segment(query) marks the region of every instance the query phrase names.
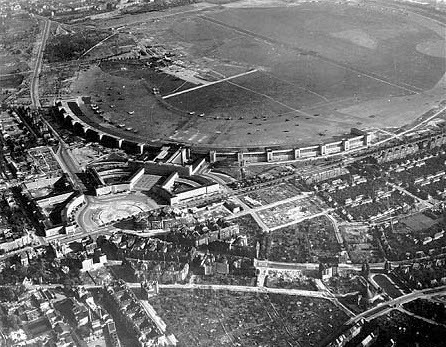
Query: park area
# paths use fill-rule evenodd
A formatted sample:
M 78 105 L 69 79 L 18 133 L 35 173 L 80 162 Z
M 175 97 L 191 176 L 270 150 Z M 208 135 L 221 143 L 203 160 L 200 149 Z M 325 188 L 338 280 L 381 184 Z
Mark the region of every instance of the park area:
M 337 241 L 332 223 L 327 217 L 321 216 L 292 225 L 272 231 L 267 235 L 267 259 L 273 261 L 298 263 L 313 262 L 317 262 L 319 258 L 332 258 L 340 255 L 341 248 Z
M 303 297 L 290 295 L 255 293 L 256 292 L 239 292 L 220 290 L 167 290 L 161 290 L 159 295 L 149 299 L 150 303 L 167 325 L 168 333 L 173 333 L 179 341 L 178 347 L 195 346 L 225 346 L 229 345 L 274 347 L 291 346 L 318 346 L 322 339 L 334 331 L 346 320 L 347 316 L 329 301 L 324 299 Z
M 72 94 L 90 97 L 107 112 L 107 117 L 115 123 L 122 123 L 140 132 L 134 137 L 176 141 L 210 147 L 230 147 L 272 145 L 313 144 L 317 135 L 320 142 L 349 132 L 352 127 L 365 128 L 402 126 L 414 120 L 445 94 L 442 86 L 436 86 L 445 71 L 444 59 L 430 49 L 440 42 L 445 29 L 423 25 L 414 16 L 403 16 L 400 11 L 383 11 L 375 7 L 349 5 L 345 3 L 299 3 L 275 1 L 241 1 L 218 6 L 202 3 L 166 14 L 148 13 L 129 19 L 126 29 L 131 31 L 131 38 L 141 50 L 136 57 L 109 58 L 115 38 L 89 53 L 89 60 L 107 56 L 108 61 L 79 72 L 71 87 Z M 120 27 L 127 16 L 93 23 L 98 31 Z M 118 48 L 128 46 L 129 37 L 120 34 L 116 44 Z M 113 126 L 102 122 L 104 127 Z M 422 94 L 429 89 L 429 95 Z

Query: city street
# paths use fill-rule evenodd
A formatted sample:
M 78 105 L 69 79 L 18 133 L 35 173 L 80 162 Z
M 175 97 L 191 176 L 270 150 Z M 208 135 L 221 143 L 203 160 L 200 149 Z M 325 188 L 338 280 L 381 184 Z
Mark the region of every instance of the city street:
M 45 49 L 47 40 L 50 32 L 51 21 L 44 17 L 40 17 L 44 22 L 44 27 L 43 31 L 40 45 L 35 63 L 31 80 L 31 84 L 30 89 L 32 105 L 36 107 L 40 107 L 39 90 L 39 76 L 41 71 L 43 54 Z
M 420 298 L 424 299 L 446 294 L 446 286 L 441 286 L 441 287 L 425 289 L 420 291 L 415 291 L 379 305 L 364 312 L 363 312 L 348 320 L 344 325 L 350 325 L 355 323 L 364 318 L 368 321 L 370 321 L 382 315 L 386 314 L 392 310 L 408 302 L 413 301 Z

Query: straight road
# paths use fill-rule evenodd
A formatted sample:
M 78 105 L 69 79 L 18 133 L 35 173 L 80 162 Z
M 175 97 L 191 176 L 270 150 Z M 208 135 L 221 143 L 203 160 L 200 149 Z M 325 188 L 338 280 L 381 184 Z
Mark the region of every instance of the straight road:
M 218 285 L 196 284 L 187 284 L 183 285 L 179 284 L 165 284 L 163 285 L 159 285 L 159 289 L 195 289 L 218 290 L 223 290 L 243 292 L 266 293 L 270 293 L 302 296 L 313 297 L 328 299 L 333 299 L 329 294 L 325 292 L 304 290 L 294 289 L 272 288 L 262 287 L 242 286 L 226 285 Z
M 61 166 L 65 167 L 65 171 L 68 175 L 71 180 L 73 185 L 76 190 L 84 190 L 85 186 L 76 174 L 81 171 L 76 164 L 67 145 L 63 142 L 60 142 L 60 145 L 56 154 L 57 157 L 62 165 Z
M 113 233 L 113 231 L 110 231 L 108 227 L 104 227 L 95 230 L 89 231 L 77 232 L 73 234 L 63 235 L 62 234 L 47 238 L 48 241 L 58 241 L 62 244 L 65 243 L 65 244 L 80 240 L 85 237 L 92 236 L 92 237 L 104 235 L 109 235 L 110 237 Z
M 159 289 L 170 289 L 189 290 L 193 289 L 212 290 L 224 290 L 240 292 L 265 293 L 269 293 L 291 295 L 313 297 L 330 300 L 334 300 L 332 296 L 325 292 L 294 289 L 258 287 L 246 286 L 199 284 L 159 284 Z M 32 285 L 36 288 L 54 288 L 62 285 L 60 284 L 46 284 L 42 285 Z M 137 289 L 141 288 L 141 283 L 126 282 L 127 286 L 132 289 Z M 88 284 L 82 285 L 85 289 L 102 288 L 102 285 L 91 285 Z
M 401 307 L 399 307 L 396 309 L 404 314 L 409 315 L 413 317 L 424 321 L 430 324 L 446 327 L 446 325 L 444 324 L 439 323 L 431 319 L 425 318 L 427 317 L 420 316 Z
M 340 246 L 343 247 L 343 241 L 341 233 L 340 233 L 338 224 L 335 218 L 328 213 L 323 214 L 331 221 L 333 226 L 336 238 Z
M 287 227 L 303 222 L 303 221 L 308 220 L 322 216 L 324 216 L 326 215 L 328 210 L 326 210 L 321 212 L 306 216 L 304 216 L 284 224 L 275 226 L 269 229 L 271 231 L 273 231 Z
M 55 155 L 63 171 L 67 173 L 72 183 L 74 188 L 81 191 L 85 189 L 85 186 L 76 174 L 76 173 L 81 172 L 80 168 L 76 163 L 71 154 L 69 147 L 52 126 L 43 116 L 41 119 L 50 130 L 54 137 L 58 140 L 59 146 L 57 151 Z
M 442 295 L 446 295 L 446 286 L 442 286 L 437 288 L 431 288 L 413 292 L 406 295 L 401 296 L 364 312 L 348 320 L 344 325 L 349 325 L 353 324 L 357 322 L 363 318 L 370 321 L 376 318 L 389 312 L 397 307 L 414 300 L 421 298 L 429 298 L 433 296 Z
M 39 84 L 39 76 L 41 71 L 43 54 L 45 49 L 46 44 L 50 31 L 51 21 L 46 18 L 41 17 L 44 22 L 44 27 L 42 36 L 42 40 L 39 48 L 35 64 L 33 71 L 30 88 L 31 100 L 33 106 L 37 107 L 41 106 L 39 98 L 39 90 L 38 92 Z
M 386 182 L 388 185 L 403 193 L 413 198 L 414 200 L 419 202 L 425 209 L 432 208 L 433 206 L 432 204 L 422 199 L 411 193 L 405 189 L 395 184 L 388 182 Z

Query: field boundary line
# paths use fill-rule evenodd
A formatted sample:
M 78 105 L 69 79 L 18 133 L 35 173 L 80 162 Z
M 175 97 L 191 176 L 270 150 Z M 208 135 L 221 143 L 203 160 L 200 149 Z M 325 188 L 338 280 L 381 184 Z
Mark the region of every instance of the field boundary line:
M 363 76 L 394 87 L 400 89 L 407 91 L 411 93 L 418 94 L 424 91 L 420 88 L 415 86 L 409 85 L 406 87 L 402 85 L 394 83 L 395 82 L 388 81 L 382 77 L 376 74 L 365 71 L 359 70 L 355 68 L 346 66 L 346 65 L 337 62 L 330 59 L 325 58 L 321 56 L 313 56 L 320 59 L 323 61 L 338 67 L 344 68 L 344 69 L 358 74 Z M 407 85 L 406 83 L 400 82 L 403 84 Z
M 204 20 L 215 24 L 234 31 L 246 36 L 251 37 L 257 40 L 261 40 L 270 44 L 274 44 L 279 45 L 287 49 L 294 50 L 301 54 L 304 54 L 314 58 L 346 70 L 394 87 L 400 89 L 407 91 L 411 93 L 418 94 L 423 91 L 421 88 L 401 82 L 400 84 L 387 80 L 386 77 L 381 76 L 372 72 L 366 71 L 351 67 L 337 61 L 321 55 L 315 52 L 307 51 L 289 44 L 276 40 L 264 35 L 260 34 L 228 24 L 211 17 L 203 15 L 199 15 L 198 17 Z
M 120 31 L 116 31 L 116 32 L 108 36 L 93 46 L 91 47 L 80 56 L 77 60 L 79 60 L 93 50 L 97 47 L 101 45 L 106 41 L 112 37 L 120 33 L 118 32 Z
M 15 72 L 13 73 L 0 74 L 0 77 L 5 77 L 18 75 L 23 74 L 30 74 L 34 71 L 32 70 L 28 70 L 26 71 Z
M 281 78 L 273 74 L 269 73 L 265 71 L 261 71 L 265 74 L 275 79 L 283 82 L 290 85 L 294 86 L 299 89 L 303 90 L 318 97 L 322 99 L 326 102 L 330 102 L 330 100 L 324 96 L 316 92 L 304 87 L 299 86 L 292 82 Z
M 400 133 L 396 134 L 396 133 L 391 137 L 377 142 L 371 145 L 374 146 L 378 146 L 382 144 L 390 141 L 394 139 L 395 138 L 401 137 L 413 131 L 423 125 L 427 123 L 438 116 L 443 112 L 446 111 L 446 107 L 444 107 L 431 116 L 422 121 L 408 129 Z
M 216 6 L 210 6 L 208 7 L 196 7 L 189 10 L 181 11 L 159 15 L 150 16 L 146 16 L 142 19 L 137 19 L 133 21 L 123 24 L 119 25 L 113 24 L 115 25 L 107 25 L 102 27 L 103 29 L 124 28 L 129 27 L 133 25 L 138 25 L 143 23 L 147 23 L 150 20 L 154 20 L 167 18 L 191 13 L 198 12 L 205 10 L 210 10 L 208 9 L 216 8 Z M 115 19 L 119 19 L 119 15 L 118 17 L 115 17 L 107 18 L 107 20 L 111 21 Z M 149 13 L 151 12 L 146 12 L 145 14 Z
M 284 107 L 293 112 L 295 112 L 299 113 L 308 117 L 312 117 L 314 116 L 303 111 L 296 109 L 281 102 L 266 94 L 259 92 L 256 91 L 241 85 L 231 82 L 228 81 L 228 83 L 235 86 L 253 93 L 264 97 Z
M 307 117 L 311 117 L 311 119 L 320 121 L 321 122 L 330 123 L 345 124 L 345 121 L 333 119 L 326 119 L 322 117 L 316 117 L 315 115 L 305 112 L 305 111 L 294 108 L 280 101 L 279 101 L 268 95 L 249 88 L 233 82 L 228 81 L 227 83 L 240 88 L 246 90 L 250 92 L 264 97 L 269 100 L 286 108 L 290 111 L 286 113 L 288 113 L 298 113 Z M 361 119 L 362 122 L 365 119 Z M 282 115 L 285 114 L 285 113 L 281 113 Z
M 237 78 L 245 76 L 254 73 L 258 71 L 257 69 L 254 69 L 249 71 L 235 75 L 225 78 L 222 79 L 217 81 L 211 82 L 194 87 L 181 91 L 173 93 L 170 94 L 162 97 L 163 100 L 193 91 L 210 86 L 224 82 Z

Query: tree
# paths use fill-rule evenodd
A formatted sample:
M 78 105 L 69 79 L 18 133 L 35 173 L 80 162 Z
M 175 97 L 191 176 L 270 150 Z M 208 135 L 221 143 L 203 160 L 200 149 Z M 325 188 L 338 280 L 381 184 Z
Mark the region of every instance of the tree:
M 5 302 L 12 302 L 16 300 L 16 296 L 12 288 L 10 287 L 0 287 L 0 301 Z
M 18 316 L 14 314 L 12 314 L 7 316 L 6 315 L 5 324 L 6 326 L 13 330 L 17 330 L 21 327 L 19 325 L 21 322 Z

